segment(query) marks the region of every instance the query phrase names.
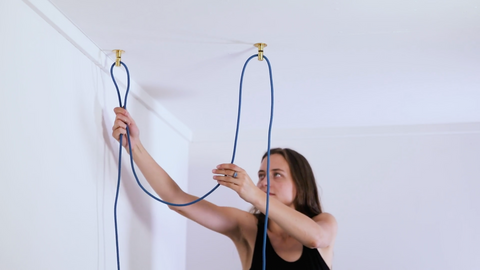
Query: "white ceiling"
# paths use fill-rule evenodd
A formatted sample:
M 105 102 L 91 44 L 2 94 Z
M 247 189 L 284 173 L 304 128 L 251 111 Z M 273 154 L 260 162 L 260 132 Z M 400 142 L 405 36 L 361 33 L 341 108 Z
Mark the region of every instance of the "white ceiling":
M 253 43 L 262 42 L 269 44 L 264 53 L 272 64 L 276 103 L 274 124 L 276 128 L 306 128 L 476 122 L 480 121 L 480 0 L 406 0 L 388 1 L 382 0 L 256 1 L 196 0 L 178 1 L 150 0 L 49 0 L 99 47 L 107 52 L 118 48 L 126 51 L 122 59 L 129 67 L 133 79 L 184 123 L 194 132 L 234 129 L 237 110 L 239 78 L 244 63 L 249 56 L 258 53 Z M 269 90 L 268 71 L 265 61 L 250 61 L 245 77 L 242 129 L 267 129 L 269 110 Z

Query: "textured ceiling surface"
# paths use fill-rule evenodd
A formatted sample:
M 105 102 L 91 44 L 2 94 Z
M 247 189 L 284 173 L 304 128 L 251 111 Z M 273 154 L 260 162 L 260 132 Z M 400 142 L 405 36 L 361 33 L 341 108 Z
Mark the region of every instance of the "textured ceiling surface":
M 427 0 L 382 1 L 378 0 L 264 1 L 241 1 L 197 0 L 177 1 L 49 0 L 101 49 L 107 52 L 119 48 L 126 51 L 122 59 L 129 67 L 133 79 L 194 132 L 233 129 L 236 118 L 239 82 L 242 67 L 248 57 L 257 53 L 254 43 L 263 42 L 268 44 L 265 53 L 272 65 L 275 94 L 275 128 L 305 128 L 398 125 L 473 122 L 480 122 L 480 1 L 462 0 L 431 1 Z M 268 123 L 270 87 L 266 62 L 250 61 L 245 73 L 242 129 L 265 129 Z

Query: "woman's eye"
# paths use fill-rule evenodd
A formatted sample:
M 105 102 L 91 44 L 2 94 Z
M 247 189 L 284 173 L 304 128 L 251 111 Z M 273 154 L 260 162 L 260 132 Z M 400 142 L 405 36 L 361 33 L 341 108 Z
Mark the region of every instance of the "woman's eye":
M 258 176 L 260 180 L 264 178 L 266 176 L 262 175 L 258 175 Z
M 280 177 L 282 175 L 279 173 L 274 173 L 274 177 Z

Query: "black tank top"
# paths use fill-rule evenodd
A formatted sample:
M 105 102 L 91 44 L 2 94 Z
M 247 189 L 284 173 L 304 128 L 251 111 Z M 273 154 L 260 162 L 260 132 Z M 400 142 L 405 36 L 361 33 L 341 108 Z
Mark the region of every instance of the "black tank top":
M 292 262 L 285 261 L 276 253 L 271 244 L 267 234 L 266 253 L 266 269 L 269 270 L 330 270 L 325 262 L 316 248 L 313 249 L 303 246 L 302 256 L 296 261 Z M 258 220 L 257 232 L 252 263 L 250 270 L 262 270 L 262 258 L 264 223 L 262 220 Z

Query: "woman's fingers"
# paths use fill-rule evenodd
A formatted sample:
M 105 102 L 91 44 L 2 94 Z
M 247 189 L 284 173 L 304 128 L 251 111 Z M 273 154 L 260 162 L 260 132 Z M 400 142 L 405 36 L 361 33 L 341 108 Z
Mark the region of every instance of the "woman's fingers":
M 236 184 L 238 184 L 242 182 L 243 181 L 239 178 L 234 178 L 233 176 L 226 174 L 222 174 L 218 175 L 215 175 L 212 177 L 216 180 L 224 181 L 229 182 Z
M 212 170 L 212 173 L 214 173 L 213 179 L 217 180 L 218 183 L 222 185 L 233 189 L 238 192 L 242 189 L 242 187 L 250 181 L 248 176 L 243 169 L 233 164 L 221 164 L 217 166 L 217 168 Z
M 236 170 L 241 170 L 241 168 L 234 164 L 230 163 L 225 163 L 217 165 L 217 169 L 221 169 Z
M 127 147 L 128 145 L 128 140 L 126 137 L 127 133 L 127 129 L 129 129 L 131 146 L 132 150 L 138 141 L 139 143 L 139 131 L 133 119 L 128 112 L 128 111 L 120 107 L 116 107 L 118 108 L 114 108 L 115 118 L 112 129 L 112 136 L 118 141 L 120 141 L 120 136 L 123 135 L 122 145 L 129 150 Z
M 127 125 L 131 125 L 131 123 L 130 119 L 123 115 L 117 115 L 115 122 L 121 122 Z
M 127 125 L 125 122 L 119 119 L 117 119 L 117 121 L 116 119 L 112 128 L 112 130 L 115 130 L 119 128 L 126 129 Z
M 124 122 L 129 125 L 133 124 L 134 122 L 133 120 L 125 109 L 121 108 L 115 108 L 114 111 L 116 115 L 116 119 L 120 120 Z
M 116 116 L 112 129 L 115 129 L 119 127 L 126 128 L 127 124 L 130 129 L 131 135 L 134 137 L 138 136 L 138 129 L 136 126 L 135 122 L 128 112 L 124 108 L 118 107 L 114 109 Z
M 215 175 L 213 177 L 219 185 L 225 186 L 237 192 L 240 197 L 244 200 L 251 203 L 259 196 L 259 190 L 260 194 L 264 194 L 252 181 L 247 173 L 240 167 L 234 164 L 229 163 L 225 163 L 217 166 L 217 168 L 212 170 Z
M 118 139 L 119 135 L 120 134 L 124 134 L 128 133 L 126 131 L 127 125 L 124 121 L 120 119 L 116 119 L 112 128 L 112 130 L 115 132 L 112 134 L 117 134 L 116 136 L 114 135 L 114 137 Z
M 226 181 L 217 180 L 217 183 L 223 186 L 225 186 L 237 192 L 239 191 L 239 186 L 233 183 Z
M 126 129 L 121 127 L 120 127 L 113 129 L 112 135 L 115 139 L 119 140 L 120 134 L 122 134 L 126 135 Z
M 221 169 L 214 169 L 213 168 L 212 173 L 214 173 L 213 179 L 217 180 L 218 183 L 224 186 L 231 188 L 236 191 L 239 186 L 241 186 L 244 181 L 245 181 L 237 171 L 237 173 L 236 177 L 233 177 L 235 173 L 235 171 L 228 169 L 229 170 Z
M 222 175 L 226 175 L 231 176 L 233 177 L 236 171 L 231 170 L 219 169 L 216 169 L 212 170 L 212 173 Z M 237 175 L 238 177 L 238 173 L 237 171 Z
M 120 135 L 124 135 L 124 137 L 125 137 L 127 133 L 125 128 L 118 128 L 112 131 L 112 136 L 118 141 L 120 137 Z
M 126 130 L 123 130 L 119 128 L 120 129 L 117 129 L 112 132 L 112 135 L 119 143 L 120 139 L 120 135 L 123 134 L 122 146 L 127 147 L 128 143 L 128 142 L 125 135 Z
M 123 108 L 119 107 L 115 108 L 114 109 L 114 113 L 115 111 L 116 117 L 117 119 L 121 119 L 122 120 L 128 124 L 130 124 L 129 125 L 134 123 L 134 121 L 133 119 L 128 112 L 128 111 Z
M 234 164 L 230 163 L 219 164 L 214 170 L 213 168 L 212 173 L 217 174 L 217 175 L 213 177 L 218 180 L 233 182 L 238 183 L 238 181 L 233 181 L 233 179 L 243 179 L 242 181 L 246 180 L 244 179 L 246 174 L 244 170 L 240 167 Z
M 114 107 L 114 111 L 117 115 L 118 114 L 128 115 L 128 114 L 127 110 L 121 107 L 116 107 L 115 109 Z
M 217 170 L 222 171 L 231 172 L 228 174 L 233 175 L 236 171 L 237 173 L 244 172 L 244 170 L 240 167 L 234 164 L 230 163 L 225 163 L 217 166 Z

